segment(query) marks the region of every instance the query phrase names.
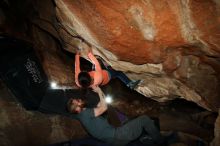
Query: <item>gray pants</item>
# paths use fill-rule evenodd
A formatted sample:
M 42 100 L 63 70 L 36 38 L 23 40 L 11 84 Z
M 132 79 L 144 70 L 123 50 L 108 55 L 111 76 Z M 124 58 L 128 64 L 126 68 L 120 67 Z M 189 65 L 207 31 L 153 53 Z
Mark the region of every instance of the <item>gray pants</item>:
M 144 129 L 148 134 L 153 140 L 153 141 L 157 142 L 161 141 L 162 137 L 161 138 L 160 132 L 157 128 L 154 123 L 148 116 L 144 115 L 145 116 L 141 116 L 128 122 L 122 126 L 117 128 L 115 133 L 115 137 L 114 144 L 116 146 L 121 146 L 125 145 L 134 140 L 140 137 Z

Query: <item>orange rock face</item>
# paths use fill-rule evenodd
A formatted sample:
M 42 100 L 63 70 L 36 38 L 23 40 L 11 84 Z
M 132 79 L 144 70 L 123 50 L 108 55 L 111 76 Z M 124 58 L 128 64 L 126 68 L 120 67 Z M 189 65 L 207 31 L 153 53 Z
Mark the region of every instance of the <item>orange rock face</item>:
M 122 60 L 138 64 L 150 63 L 158 63 L 165 60 L 164 56 L 168 53 L 167 50 L 175 47 L 179 47 L 187 45 L 190 46 L 197 45 L 198 47 L 203 46 L 215 45 L 216 47 L 210 52 L 204 52 L 206 53 L 210 53 L 215 50 L 215 51 L 219 50 L 219 39 L 218 35 L 220 30 L 219 25 L 216 6 L 218 5 L 213 2 L 201 1 L 196 2 L 192 0 L 188 2 L 178 1 L 135 1 L 137 0 L 123 1 L 114 0 L 106 1 L 98 1 L 94 0 L 86 1 L 73 1 L 63 0 L 61 1 L 57 1 L 59 7 L 59 3 L 64 4 L 67 9 L 87 27 L 96 41 L 99 45 L 115 54 Z M 199 52 L 202 48 L 197 48 Z M 86 38 L 82 33 L 81 36 Z
M 204 108 L 211 111 L 219 111 L 220 105 L 220 64 L 219 60 L 220 44 L 220 0 L 102 0 L 41 0 L 35 1 L 29 0 L 25 0 L 21 3 L 10 0 L 1 2 L 11 9 L 0 9 L 0 31 L 11 33 L 20 37 L 31 37 L 27 40 L 32 41 L 50 81 L 56 81 L 60 85 L 70 87 L 74 87 L 74 55 L 65 53 L 63 49 L 75 53 L 77 47 L 80 42 L 79 37 L 92 45 L 94 54 L 99 55 L 115 69 L 123 71 L 133 80 L 140 79 L 143 81 L 136 90 L 148 98 L 143 99 L 135 95 L 128 99 L 134 103 L 127 102 L 130 90 L 125 91 L 122 99 L 114 105 L 131 115 L 144 114 L 147 110 L 153 117 L 157 110 L 156 103 L 162 114 L 162 130 L 174 130 L 197 134 L 202 138 L 212 137 L 209 127 L 199 120 L 197 124 L 192 124 L 192 118 L 187 105 L 184 109 L 187 111 L 186 116 L 177 113 L 173 114 L 175 108 L 164 113 L 164 108 L 161 103 L 155 102 L 149 102 L 148 97 L 160 102 L 165 102 L 176 98 L 180 98 L 194 102 Z M 7 100 L 7 98 L 1 98 L 0 103 L 2 110 L 0 110 L 0 128 L 2 132 L 0 140 L 2 145 L 43 145 L 54 142 L 59 142 L 86 135 L 82 128 L 78 122 L 59 117 L 50 117 L 37 113 L 31 113 L 24 110 L 13 102 Z M 219 116 L 216 122 L 215 139 L 212 144 L 219 145 Z M 110 91 L 117 96 L 123 96 L 118 93 L 121 89 L 116 86 L 111 86 Z M 2 97 L 7 97 L 5 93 L 0 90 Z M 41 129 L 45 129 L 44 134 L 41 134 Z M 164 119 L 163 114 L 169 115 Z M 208 127 L 208 131 L 202 129 Z M 7 27 L 2 27 L 3 23 Z M 45 140 L 45 136 L 50 138 Z M 199 127 L 200 124 L 205 127 Z M 177 123 L 177 127 L 173 126 Z M 23 133 L 19 135 L 15 134 Z
M 215 0 L 188 0 L 190 1 L 176 0 L 163 1 L 155 0 L 145 0 L 141 1 L 135 0 L 124 1 L 116 0 L 103 1 L 95 0 L 80 1 L 60 0 L 56 0 L 56 11 L 59 22 L 66 31 L 73 36 L 77 36 L 82 38 L 97 48 L 94 52 L 96 54 L 102 54 L 107 61 L 115 68 L 125 72 L 127 71 L 131 72 L 130 78 L 135 79 L 141 78 L 145 81 L 140 88 L 139 92 L 147 96 L 153 96 L 162 98 L 157 101 L 167 101 L 169 95 L 175 95 L 195 102 L 207 109 L 216 111 L 220 105 L 220 99 L 218 98 L 220 94 L 219 77 L 219 62 L 218 60 L 220 48 L 220 15 L 219 11 L 220 7 L 219 2 Z M 160 79 L 153 79 L 145 74 L 153 74 L 160 75 Z M 158 72 L 152 72 L 150 68 L 157 68 Z M 152 84 L 146 83 L 151 80 Z M 143 65 L 150 65 L 145 68 Z M 68 46 L 66 50 L 71 50 Z M 166 84 L 170 83 L 169 88 Z
M 72 58 L 66 59 L 60 50 L 64 48 L 68 51 L 74 53 L 79 42 L 79 37 L 92 45 L 94 54 L 99 55 L 115 69 L 123 71 L 132 79 L 142 79 L 143 81 L 137 90 L 144 95 L 158 101 L 162 102 L 176 98 L 182 98 L 192 101 L 209 110 L 217 111 L 220 106 L 220 65 L 219 61 L 220 31 L 220 4 L 218 0 L 145 0 L 111 0 L 107 1 L 93 0 L 80 1 L 76 0 L 55 0 L 55 2 L 39 0 L 38 2 L 30 1 L 36 13 L 30 13 L 27 17 L 18 19 L 21 21 L 10 21 L 12 24 L 6 26 L 24 26 L 23 31 L 27 26 L 25 24 L 15 25 L 16 23 L 29 18 L 31 22 L 30 29 L 25 32 L 32 30 L 34 43 L 36 47 L 41 53 L 43 65 L 51 80 L 56 80 L 61 84 L 66 85 L 70 85 L 74 84 L 73 65 Z M 27 12 L 23 10 L 21 14 L 15 15 L 14 19 L 16 20 Z M 11 18 L 14 14 L 0 19 L 4 22 L 10 22 L 7 18 Z M 24 9 L 31 8 L 28 4 Z M 47 32 L 47 35 L 42 34 Z

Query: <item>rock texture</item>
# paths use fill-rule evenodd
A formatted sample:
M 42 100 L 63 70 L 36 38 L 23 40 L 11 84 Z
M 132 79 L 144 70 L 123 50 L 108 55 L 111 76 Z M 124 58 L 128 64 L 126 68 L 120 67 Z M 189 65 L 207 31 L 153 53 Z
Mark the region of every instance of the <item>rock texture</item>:
M 161 130 L 165 131 L 174 130 L 196 136 L 208 142 L 213 138 L 213 123 L 208 119 L 206 114 L 200 114 L 201 108 L 193 115 L 194 110 L 189 110 L 189 103 L 178 111 L 177 108 L 184 104 L 184 100 L 181 100 L 181 104 L 177 107 L 168 108 L 162 105 L 171 103 L 172 102 L 162 103 L 154 102 L 148 98 L 161 102 L 169 101 L 178 98 L 189 100 L 194 102 L 204 108 L 211 111 L 217 111 L 220 106 L 220 92 L 219 87 L 220 64 L 219 60 L 220 26 L 220 2 L 216 0 L 122 0 L 85 0 L 42 0 L 34 1 L 30 0 L 18 1 L 9 0 L 5 1 L 0 1 L 0 32 L 11 34 L 13 36 L 21 37 L 32 42 L 47 74 L 50 81 L 56 81 L 61 85 L 74 87 L 74 54 L 81 39 L 92 45 L 94 54 L 100 55 L 115 69 L 123 71 L 132 79 L 142 79 L 143 81 L 138 88 L 137 91 L 145 96 L 144 98 L 136 93 L 133 96 L 129 90 L 123 86 L 112 85 L 104 92 L 114 94 L 114 98 L 119 98 L 113 105 L 131 117 L 143 114 L 159 117 L 161 124 Z M 26 111 L 12 99 L 4 87 L 4 92 L 0 91 L 0 125 L 1 145 L 43 145 L 68 140 L 86 135 L 79 123 L 59 116 L 50 116 L 35 112 L 30 112 Z M 213 144 L 218 143 L 218 119 L 216 125 L 215 140 Z M 68 128 L 77 126 L 77 129 L 71 130 Z M 63 50 L 64 49 L 72 53 L 72 55 Z
M 44 114 L 37 112 L 33 112 L 27 111 L 16 101 L 14 96 L 9 91 L 5 86 L 2 86 L 2 82 L 0 80 L 0 107 L 1 105 L 0 114 L 0 136 L 1 134 L 0 140 L 1 146 L 26 146 L 30 145 L 35 146 L 46 145 L 60 142 L 67 141 L 71 139 L 79 138 L 83 137 L 87 135 L 80 123 L 78 121 L 68 118 L 56 115 L 52 115 Z
M 103 1 L 93 0 L 83 1 L 55 0 L 56 4 L 56 14 L 61 26 L 59 33 L 63 41 L 67 44 L 65 48 L 74 53 L 78 38 L 82 38 L 94 46 L 93 52 L 101 56 L 116 69 L 126 72 L 133 79 L 143 79 L 143 82 L 137 90 L 144 95 L 152 98 L 158 101 L 162 102 L 176 98 L 183 98 L 187 100 L 192 101 L 207 109 L 216 111 L 220 107 L 219 72 L 220 32 L 219 10 L 220 6 L 218 1 L 210 0 L 206 1 L 200 0 L 177 0 L 165 1 L 142 0 L 138 1 L 134 0 L 124 1 L 115 0 Z
M 214 146 L 219 146 L 220 144 L 220 111 L 219 109 L 219 114 L 217 120 L 216 118 L 215 127 L 214 134 L 215 132 L 214 136 L 215 134 L 215 137 L 211 144 L 209 145 Z
M 0 29 L 18 36 L 25 36 L 18 31 L 33 32 L 33 38 L 29 39 L 36 44 L 36 48 L 46 53 L 40 53 L 44 61 L 44 66 L 51 80 L 57 80 L 61 84 L 65 84 L 73 86 L 74 82 L 72 69 L 73 62 L 64 68 L 63 63 L 70 61 L 59 59 L 63 55 L 58 55 L 56 60 L 51 58 L 63 48 L 70 52 L 74 53 L 77 46 L 80 40 L 84 40 L 92 45 L 94 54 L 102 56 L 113 68 L 123 71 L 132 79 L 142 79 L 143 81 L 137 90 L 138 92 L 159 102 L 163 102 L 177 98 L 182 98 L 194 102 L 210 111 L 217 111 L 220 106 L 220 91 L 219 78 L 220 68 L 219 57 L 220 27 L 219 23 L 220 7 L 218 0 L 171 0 L 167 1 L 151 0 L 142 0 L 138 1 L 134 0 L 125 1 L 115 0 L 104 1 L 92 0 L 83 1 L 57 0 L 44 2 L 43 0 L 35 1 L 27 0 L 21 5 L 16 2 L 10 1 L 4 2 L 5 8 L 0 11 L 1 20 Z M 53 52 L 42 48 L 52 48 Z M 28 19 L 30 23 L 23 22 Z M 3 29 L 1 25 L 6 24 Z M 53 73 L 57 70 L 59 73 Z

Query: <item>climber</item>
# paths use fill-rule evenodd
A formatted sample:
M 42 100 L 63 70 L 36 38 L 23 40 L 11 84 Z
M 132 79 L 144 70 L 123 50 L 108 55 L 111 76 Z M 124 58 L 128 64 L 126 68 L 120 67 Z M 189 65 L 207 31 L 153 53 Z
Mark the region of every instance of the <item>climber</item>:
M 105 63 L 105 68 L 103 69 L 102 69 L 100 64 L 97 59 L 93 54 L 91 49 L 89 45 L 84 42 L 83 41 L 80 45 L 79 49 L 76 54 L 75 59 L 75 81 L 77 85 L 77 86 L 85 88 L 90 87 L 94 88 L 96 86 L 108 84 L 107 83 L 111 80 L 109 79 L 118 78 L 126 85 L 131 89 L 135 89 L 136 87 L 140 82 L 140 80 L 132 81 L 122 72 L 121 71 L 117 71 L 112 68 L 108 65 L 106 65 L 108 63 L 103 62 L 104 65 Z M 85 57 L 89 56 L 88 57 L 95 66 L 95 70 L 90 72 L 82 71 L 80 69 L 80 62 L 79 57 L 81 56 Z
M 106 119 L 100 116 L 101 115 L 107 110 L 107 106 L 104 99 L 104 95 L 100 88 L 98 87 L 94 88 L 94 89 L 99 95 L 100 101 L 97 106 L 98 107 L 92 108 L 86 108 L 84 103 L 83 102 L 79 100 L 77 101 L 73 99 L 70 99 L 67 104 L 68 112 L 73 113 L 73 117 L 77 116 L 77 118 L 83 125 L 89 133 L 90 134 L 94 137 L 107 143 L 119 146 L 125 145 L 134 140 L 135 140 L 141 136 L 143 128 L 148 134 L 152 141 L 153 141 L 155 145 L 160 144 L 162 144 L 163 140 L 163 139 L 159 131 L 154 124 L 154 123 L 148 116 L 144 115 L 132 120 L 127 122 L 121 126 L 119 127 L 114 127 L 111 125 L 109 123 Z M 142 140 L 143 144 L 146 141 Z
M 97 103 L 98 104 L 100 100 L 99 99 L 99 95 L 90 88 L 86 88 L 86 89 L 83 88 L 79 90 L 80 92 L 80 94 L 75 94 L 75 93 L 67 95 L 65 96 L 69 99 L 73 99 L 71 100 L 75 103 L 83 103 L 83 106 L 87 108 L 93 108 L 97 107 Z M 101 115 L 107 118 L 107 119 L 112 126 L 116 127 L 120 126 L 129 119 L 128 118 L 125 114 L 124 114 L 111 105 L 108 105 L 108 108 L 105 114 Z M 68 110 L 67 112 L 69 113 Z

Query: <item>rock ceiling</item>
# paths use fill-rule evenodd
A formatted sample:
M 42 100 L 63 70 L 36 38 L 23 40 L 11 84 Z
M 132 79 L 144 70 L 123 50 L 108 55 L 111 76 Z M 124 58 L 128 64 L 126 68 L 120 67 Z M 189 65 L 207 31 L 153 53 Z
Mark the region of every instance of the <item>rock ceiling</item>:
M 61 48 L 74 54 L 81 38 L 92 45 L 94 54 L 99 55 L 115 69 L 123 71 L 132 79 L 142 79 L 143 81 L 138 88 L 137 91 L 145 96 L 160 102 L 164 102 L 178 98 L 184 99 L 191 101 L 208 110 L 217 112 L 220 106 L 220 2 L 217 0 L 166 0 L 161 1 L 157 0 L 129 0 L 125 1 L 121 0 L 89 0 L 85 1 L 75 0 L 60 0 L 48 1 L 40 0 L 36 1 L 26 0 L 24 3 L 14 2 L 14 7 L 10 0 L 3 0 L 0 4 L 5 5 L 0 11 L 0 25 L 1 32 L 6 32 L 33 42 L 50 80 L 55 80 L 64 85 L 74 86 L 73 63 L 73 59 L 62 54 Z M 219 117 L 216 123 L 215 137 L 216 137 L 212 144 L 217 146 L 219 142 Z M 21 32 L 31 33 L 31 37 Z
M 162 102 L 176 98 L 183 98 L 187 100 L 192 101 L 209 110 L 217 111 L 220 106 L 219 72 L 220 66 L 220 23 L 219 19 L 220 13 L 220 7 L 218 1 L 199 1 L 189 0 L 156 1 L 144 0 L 138 1 L 134 0 L 124 1 L 115 0 L 103 1 L 81 1 L 55 0 L 57 22 L 59 25 L 58 30 L 59 36 L 64 44 L 64 49 L 74 53 L 80 37 L 94 46 L 93 51 L 96 54 L 101 56 L 116 69 L 124 71 L 131 79 L 142 79 L 143 81 L 137 91 L 146 96 L 158 101 Z
M 57 55 L 57 48 L 63 48 L 68 51 L 74 53 L 80 40 L 84 40 L 92 45 L 94 54 L 99 55 L 105 59 L 113 68 L 123 71 L 132 79 L 142 79 L 143 81 L 137 90 L 140 93 L 159 102 L 163 102 L 177 98 L 180 98 L 195 102 L 200 106 L 210 111 L 217 111 L 220 106 L 220 87 L 219 83 L 220 62 L 219 58 L 220 46 L 220 5 L 218 0 L 210 0 L 206 1 L 196 0 L 172 0 L 168 1 L 136 0 L 123 1 L 119 0 L 100 1 L 96 0 L 80 1 L 61 0 L 49 1 L 40 0 L 36 2 L 28 0 L 22 5 L 15 1 L 14 9 L 12 3 L 5 11 L 5 17 L 1 11 L 1 19 L 2 23 L 6 22 L 8 27 L 4 28 L 4 31 L 11 32 L 10 28 L 20 28 L 24 31 L 32 31 L 32 41 L 35 41 L 35 47 L 43 52 L 44 66 L 51 79 L 55 79 L 64 84 L 74 84 L 74 79 L 68 77 L 73 75 L 71 66 L 63 67 L 63 63 L 59 58 L 63 54 Z M 21 13 L 10 14 L 11 11 L 18 9 Z M 18 23 L 28 19 L 28 24 Z M 21 37 L 21 34 L 15 34 Z M 68 59 L 64 61 L 68 62 Z

